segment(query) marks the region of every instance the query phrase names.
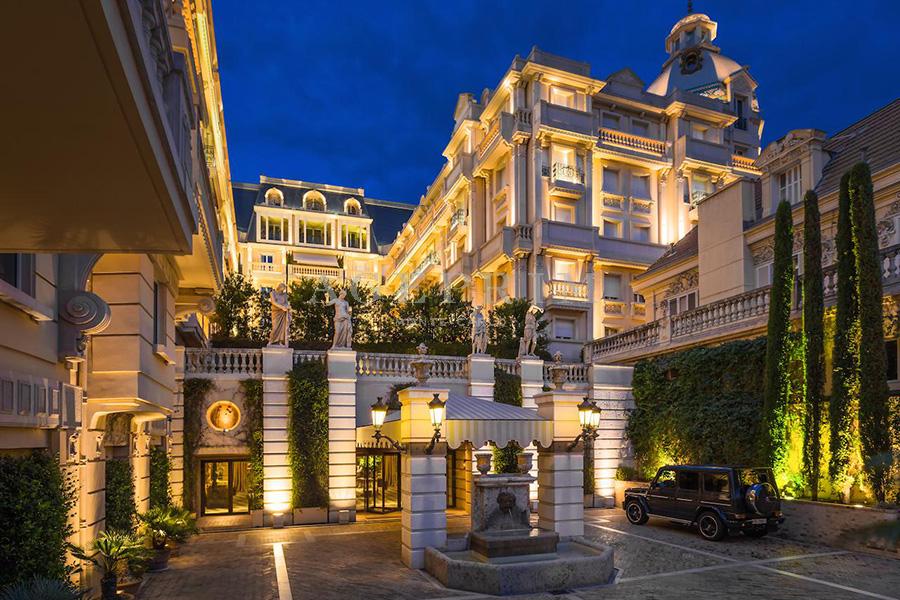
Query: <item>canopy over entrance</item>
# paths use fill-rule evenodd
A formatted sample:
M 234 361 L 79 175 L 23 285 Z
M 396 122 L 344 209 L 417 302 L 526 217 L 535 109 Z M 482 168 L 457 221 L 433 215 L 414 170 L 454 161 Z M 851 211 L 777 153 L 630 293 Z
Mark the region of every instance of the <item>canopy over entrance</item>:
M 534 442 L 543 447 L 549 447 L 553 440 L 553 423 L 539 416 L 536 410 L 498 403 L 460 394 L 449 393 L 446 405 L 446 415 L 441 431 L 442 440 L 446 442 L 450 448 L 455 449 L 468 441 L 476 448 L 492 443 L 502 448 L 513 442 L 524 448 Z M 382 428 L 383 433 L 395 439 L 399 439 L 400 429 L 400 415 L 398 411 L 388 415 Z M 357 447 L 378 447 L 373 438 L 374 428 L 370 425 L 357 427 Z M 382 442 L 382 446 L 388 448 L 387 442 Z

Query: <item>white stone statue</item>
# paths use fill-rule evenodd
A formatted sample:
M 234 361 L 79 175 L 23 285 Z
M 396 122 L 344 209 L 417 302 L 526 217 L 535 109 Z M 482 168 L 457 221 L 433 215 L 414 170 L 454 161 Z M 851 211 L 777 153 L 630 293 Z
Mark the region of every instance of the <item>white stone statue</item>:
M 346 290 L 341 290 L 337 298 L 329 303 L 334 305 L 335 309 L 334 322 L 334 337 L 332 349 L 345 348 L 351 348 L 352 338 L 352 323 L 351 316 L 352 310 L 349 304 L 346 300 Z
M 289 339 L 291 316 L 291 307 L 288 298 L 287 287 L 284 283 L 280 283 L 275 289 L 271 291 L 269 299 L 271 307 L 271 320 L 272 324 L 269 339 L 269 346 L 273 346 L 288 347 Z
M 474 307 L 472 326 L 472 350 L 473 354 L 486 354 L 488 341 L 488 331 L 487 324 L 483 315 L 481 306 Z
M 535 352 L 537 340 L 537 319 L 534 314 L 539 310 L 535 305 L 531 305 L 528 309 L 525 316 L 524 334 L 520 341 L 519 351 L 518 356 L 519 358 L 535 356 Z

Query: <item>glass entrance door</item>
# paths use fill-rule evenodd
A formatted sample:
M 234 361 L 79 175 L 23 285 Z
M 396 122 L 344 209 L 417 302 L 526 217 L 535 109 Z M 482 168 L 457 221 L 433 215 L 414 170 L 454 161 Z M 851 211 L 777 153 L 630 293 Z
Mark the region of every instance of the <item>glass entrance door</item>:
M 246 460 L 221 459 L 223 460 L 207 460 L 201 461 L 201 514 L 206 515 L 247 513 L 249 509 L 248 486 L 248 464 Z
M 400 455 L 396 453 L 386 452 L 379 450 L 370 453 L 358 448 L 357 459 L 357 511 L 384 513 L 400 510 Z

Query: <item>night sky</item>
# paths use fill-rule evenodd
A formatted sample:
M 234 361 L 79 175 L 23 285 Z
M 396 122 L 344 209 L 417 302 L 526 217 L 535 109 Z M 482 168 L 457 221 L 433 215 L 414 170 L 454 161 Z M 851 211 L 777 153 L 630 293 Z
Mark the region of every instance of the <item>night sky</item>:
M 416 203 L 444 162 L 441 153 L 449 137 L 457 94 L 495 87 L 517 53 L 525 57 L 533 44 L 553 53 L 591 63 L 592 75 L 601 79 L 621 68 L 630 67 L 647 85 L 656 77 L 665 58 L 664 40 L 673 24 L 687 13 L 685 1 L 488 1 L 332 2 L 273 0 L 215 0 L 213 5 L 232 179 L 254 182 L 262 175 L 366 188 L 367 196 Z M 717 43 L 725 55 L 749 67 L 756 80 L 765 125 L 764 144 L 795 128 L 814 127 L 833 133 L 900 96 L 900 0 L 846 2 L 796 0 L 748 2 L 696 0 L 695 11 L 706 13 L 719 24 Z

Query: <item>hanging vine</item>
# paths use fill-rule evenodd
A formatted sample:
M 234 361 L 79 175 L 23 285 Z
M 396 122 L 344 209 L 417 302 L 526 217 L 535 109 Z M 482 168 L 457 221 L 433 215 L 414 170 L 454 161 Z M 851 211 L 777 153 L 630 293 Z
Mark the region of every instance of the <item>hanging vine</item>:
M 264 477 L 263 460 L 263 412 L 262 408 L 263 392 L 263 387 L 261 379 L 245 379 L 240 382 L 245 402 L 244 407 L 246 419 L 247 437 L 249 448 L 249 509 L 256 510 L 263 508 L 263 481 Z
M 194 503 L 196 492 L 196 474 L 197 460 L 194 455 L 200 440 L 202 412 L 204 402 L 207 394 L 215 388 L 213 380 L 202 378 L 193 378 L 184 380 L 183 390 L 183 507 L 191 511 L 197 511 Z

